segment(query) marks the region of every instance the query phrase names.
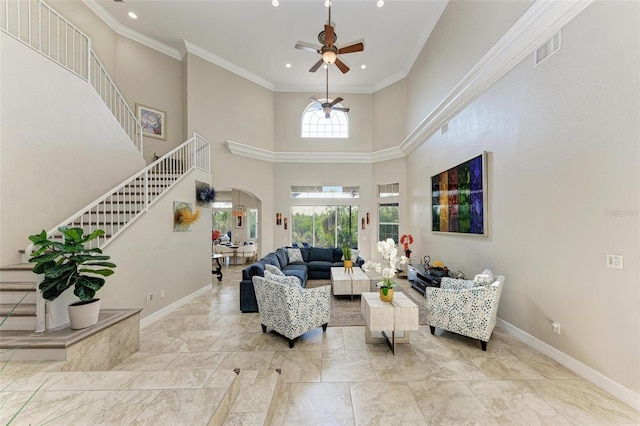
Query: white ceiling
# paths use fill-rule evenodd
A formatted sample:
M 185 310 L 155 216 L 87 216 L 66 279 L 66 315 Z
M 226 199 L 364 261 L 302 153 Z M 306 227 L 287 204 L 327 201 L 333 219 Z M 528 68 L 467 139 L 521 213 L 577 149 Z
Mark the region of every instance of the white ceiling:
M 321 58 L 319 54 L 293 48 L 299 40 L 320 47 L 317 37 L 328 17 L 328 10 L 324 5 L 324 0 L 281 0 L 278 7 L 273 7 L 270 0 L 127 0 L 120 2 L 109 0 L 84 0 L 87 4 L 120 33 L 128 36 L 179 58 L 188 50 L 274 91 L 324 91 L 326 71 L 321 68 L 314 74 L 307 70 Z M 331 11 L 338 47 L 364 40 L 365 48 L 363 52 L 339 55 L 340 59 L 352 69 L 344 75 L 332 64 L 329 69 L 329 92 L 334 94 L 353 92 L 372 93 L 406 76 L 444 9 L 448 0 L 387 0 L 383 7 L 377 7 L 376 0 L 333 0 Z M 132 10 L 139 17 L 135 21 L 126 15 Z M 284 67 L 289 62 L 292 68 Z

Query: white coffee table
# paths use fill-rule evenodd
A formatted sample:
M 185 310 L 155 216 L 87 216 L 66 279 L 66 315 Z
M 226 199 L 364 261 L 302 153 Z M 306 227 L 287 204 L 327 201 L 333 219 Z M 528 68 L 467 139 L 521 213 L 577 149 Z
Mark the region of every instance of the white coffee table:
M 361 302 L 361 307 L 363 315 L 365 319 L 365 343 L 375 343 L 386 342 L 395 355 L 395 343 L 410 343 L 410 330 L 419 330 L 419 321 L 418 308 L 416 304 L 404 294 L 398 291 L 394 293 L 394 297 L 392 302 L 384 302 L 380 300 L 379 293 L 369 292 L 362 293 Z M 377 338 L 372 336 L 372 331 L 382 333 L 383 338 Z M 398 332 L 403 332 L 403 337 L 395 337 Z M 385 333 L 391 330 L 391 338 Z
M 358 267 L 353 268 L 353 272 L 345 272 L 344 267 L 331 267 L 331 277 L 333 293 L 334 295 L 350 295 L 352 301 L 354 295 L 359 295 L 370 290 L 370 278 Z

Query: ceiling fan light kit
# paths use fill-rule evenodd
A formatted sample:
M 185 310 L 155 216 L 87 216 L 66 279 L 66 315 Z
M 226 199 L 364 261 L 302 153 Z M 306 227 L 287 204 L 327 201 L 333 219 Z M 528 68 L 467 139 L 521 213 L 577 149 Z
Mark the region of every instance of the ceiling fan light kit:
M 331 1 L 327 3 L 328 11 L 328 21 L 324 26 L 324 30 L 319 33 L 318 41 L 323 45 L 319 48 L 300 42 L 295 45 L 295 48 L 302 50 L 312 51 L 321 55 L 321 59 L 309 69 L 309 72 L 316 72 L 322 64 L 336 64 L 342 73 L 347 73 L 350 69 L 347 65 L 338 58 L 338 55 L 364 51 L 364 42 L 356 42 L 340 48 L 334 45 L 337 38 L 333 27 L 331 24 Z

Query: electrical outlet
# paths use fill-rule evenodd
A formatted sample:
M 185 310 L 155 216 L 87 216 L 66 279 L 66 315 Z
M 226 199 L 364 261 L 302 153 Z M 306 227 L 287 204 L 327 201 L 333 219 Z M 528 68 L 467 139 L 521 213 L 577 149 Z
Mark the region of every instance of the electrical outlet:
M 607 254 L 606 257 L 606 266 L 609 268 L 619 269 L 623 269 L 623 256 L 621 255 Z
M 148 304 L 152 303 L 153 298 L 153 294 L 148 294 L 146 298 L 146 303 Z
M 160 297 L 162 300 L 165 296 L 165 290 L 163 289 L 161 290 L 160 291 Z
M 552 321 L 552 328 L 553 332 L 560 335 L 561 333 L 561 327 L 560 323 L 554 321 L 553 323 Z

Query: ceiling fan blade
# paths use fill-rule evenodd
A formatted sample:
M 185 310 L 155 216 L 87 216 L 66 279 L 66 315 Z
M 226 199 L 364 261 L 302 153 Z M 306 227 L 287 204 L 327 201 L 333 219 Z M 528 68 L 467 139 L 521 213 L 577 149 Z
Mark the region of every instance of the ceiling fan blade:
M 295 46 L 296 49 L 304 50 L 312 52 L 320 53 L 320 51 L 319 49 L 307 44 L 301 43 L 303 42 L 298 42 Z
M 332 26 L 330 25 L 326 25 L 324 26 L 325 32 L 325 45 L 329 47 L 332 47 L 334 42 L 334 30 Z
M 314 72 L 318 70 L 323 63 L 324 63 L 322 59 L 321 59 L 309 69 L 309 72 Z
M 338 111 L 349 112 L 350 108 L 336 107 L 331 108 L 336 111 Z
M 348 72 L 350 68 L 345 64 L 338 58 L 336 58 L 335 63 L 335 64 L 340 70 L 343 74 Z
M 343 98 L 339 97 L 335 99 L 330 103 L 331 108 L 332 107 L 337 104 L 344 100 Z
M 358 42 L 338 49 L 337 52 L 339 54 L 345 54 L 350 53 L 359 52 L 364 50 L 364 45 L 362 42 Z

